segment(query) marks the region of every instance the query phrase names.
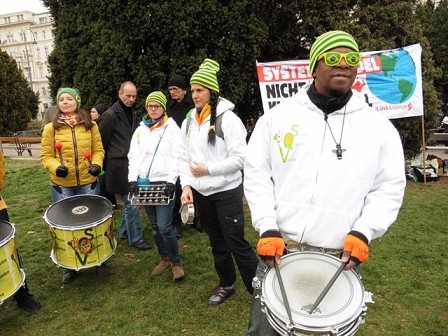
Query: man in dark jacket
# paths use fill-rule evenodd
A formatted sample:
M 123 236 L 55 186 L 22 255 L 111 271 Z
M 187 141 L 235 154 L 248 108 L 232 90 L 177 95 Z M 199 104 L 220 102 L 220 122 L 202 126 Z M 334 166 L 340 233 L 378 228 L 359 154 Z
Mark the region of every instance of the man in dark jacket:
M 186 80 L 181 76 L 175 73 L 168 82 L 168 88 L 169 94 L 167 106 L 167 112 L 168 116 L 174 119 L 179 127 L 180 128 L 188 112 L 195 106 L 190 93 L 187 90 Z M 179 212 L 180 208 L 180 196 L 182 192 L 179 179 L 178 178 L 176 185 L 176 194 L 175 205 L 173 209 L 173 219 L 172 224 L 176 233 L 177 238 L 182 238 L 181 217 Z
M 130 245 L 141 250 L 151 249 L 151 245 L 143 240 L 142 225 L 138 206 L 132 206 L 128 197 L 128 153 L 132 136 L 139 123 L 137 117 L 134 113 L 133 108 L 137 94 L 137 89 L 134 83 L 129 81 L 122 83 L 118 92 L 119 100 L 101 115 L 101 121 L 99 125 L 103 146 L 106 154 L 103 165 L 106 172 L 106 190 L 111 193 L 120 194 L 123 201 L 123 208 L 120 228 L 119 233 L 121 238 L 128 238 Z

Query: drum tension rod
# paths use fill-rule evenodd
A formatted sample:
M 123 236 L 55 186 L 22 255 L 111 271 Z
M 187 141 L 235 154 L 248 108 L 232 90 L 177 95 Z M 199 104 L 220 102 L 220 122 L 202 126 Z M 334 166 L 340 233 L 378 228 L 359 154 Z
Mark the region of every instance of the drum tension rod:
M 326 286 L 322 292 L 316 300 L 312 306 L 309 311 L 309 314 L 312 314 L 313 312 L 321 302 L 328 292 L 332 286 L 344 269 L 348 262 L 343 262 L 339 267 Z
M 285 308 L 287 312 L 290 324 L 287 328 L 288 329 L 287 333 L 288 335 L 292 335 L 292 331 L 294 324 L 292 317 L 290 306 L 287 297 L 286 292 L 282 278 L 279 267 L 274 257 L 274 261 L 273 261 L 276 273 L 278 277 L 278 280 L 281 292 L 285 306 Z

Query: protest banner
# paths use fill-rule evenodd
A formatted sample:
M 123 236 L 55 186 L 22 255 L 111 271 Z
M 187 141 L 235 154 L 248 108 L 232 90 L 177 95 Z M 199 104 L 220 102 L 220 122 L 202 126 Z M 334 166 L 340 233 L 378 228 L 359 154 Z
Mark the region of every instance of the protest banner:
M 366 103 L 390 119 L 417 116 L 423 115 L 423 99 L 421 65 L 421 47 L 419 43 L 401 48 L 379 51 L 363 52 L 361 62 L 358 68 L 358 75 L 352 87 L 355 91 L 364 96 Z M 297 93 L 300 87 L 313 80 L 309 70 L 309 60 L 291 60 L 256 64 L 263 106 L 265 112 L 285 99 Z

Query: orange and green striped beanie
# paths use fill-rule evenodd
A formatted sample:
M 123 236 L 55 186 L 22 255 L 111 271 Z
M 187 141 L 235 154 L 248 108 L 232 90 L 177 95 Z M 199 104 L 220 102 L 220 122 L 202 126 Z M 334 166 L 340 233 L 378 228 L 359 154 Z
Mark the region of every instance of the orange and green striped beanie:
M 359 52 L 359 48 L 356 42 L 353 37 L 349 34 L 343 31 L 337 30 L 333 30 L 325 33 L 319 36 L 313 44 L 310 51 L 310 56 L 309 73 L 312 75 L 318 58 L 319 56 L 329 50 L 339 47 L 346 47 L 358 52 Z
M 219 92 L 219 87 L 217 79 L 217 72 L 221 69 L 218 63 L 212 59 L 206 58 L 200 66 L 198 71 L 193 74 L 190 80 L 190 84 L 199 84 L 210 89 L 214 91 Z

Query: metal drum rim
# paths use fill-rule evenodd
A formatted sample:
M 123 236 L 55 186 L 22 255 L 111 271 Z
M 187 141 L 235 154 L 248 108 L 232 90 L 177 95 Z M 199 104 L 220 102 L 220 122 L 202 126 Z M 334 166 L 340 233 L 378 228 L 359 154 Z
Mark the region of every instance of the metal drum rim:
M 350 270 L 356 277 L 361 288 L 362 292 L 362 296 L 364 304 L 360 305 L 353 314 L 346 318 L 342 321 L 338 321 L 338 330 L 346 331 L 346 329 L 353 330 L 353 326 L 355 326 L 355 332 L 358 328 L 356 326 L 357 324 L 359 328 L 359 320 L 363 311 L 365 306 L 364 296 L 365 290 L 363 285 L 357 274 L 352 270 Z M 284 319 L 286 317 L 274 311 L 275 308 L 266 295 L 266 283 L 269 273 L 273 274 L 274 270 L 273 268 L 269 269 L 264 278 L 262 284 L 262 297 L 264 304 L 264 306 L 267 311 L 266 315 L 276 319 L 276 325 L 280 322 L 285 323 L 285 331 L 286 329 L 286 323 Z M 311 326 L 293 321 L 295 327 L 302 332 L 318 333 L 324 335 L 326 332 L 330 334 L 335 326 L 329 325 L 325 327 L 321 326 Z M 325 255 L 325 257 L 340 262 L 340 259 L 334 256 L 320 252 L 312 251 L 304 251 L 302 252 L 296 252 L 285 255 L 280 259 L 284 260 L 295 255 Z M 298 333 L 298 335 L 307 335 Z
M 9 241 L 15 237 L 15 230 L 16 232 L 15 226 L 14 224 L 8 221 L 4 220 L 0 220 L 0 224 L 2 221 L 11 226 L 12 230 L 11 231 L 4 239 L 0 241 L 0 247 L 2 247 L 8 243 Z

